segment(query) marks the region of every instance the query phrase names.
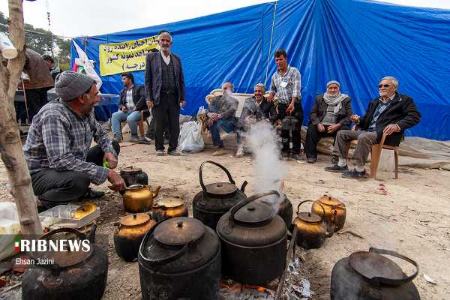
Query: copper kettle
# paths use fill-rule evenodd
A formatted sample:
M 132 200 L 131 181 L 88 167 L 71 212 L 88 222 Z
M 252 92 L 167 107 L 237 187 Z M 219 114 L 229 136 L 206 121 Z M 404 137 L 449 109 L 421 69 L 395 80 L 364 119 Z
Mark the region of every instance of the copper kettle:
M 125 211 L 132 213 L 136 213 L 149 211 L 153 205 L 153 200 L 158 194 L 161 187 L 157 186 L 155 190 L 152 190 L 152 187 L 148 185 L 143 185 L 137 184 L 129 187 L 122 191 L 123 201 Z
M 140 213 L 123 216 L 120 220 L 116 225 L 118 226 L 114 234 L 114 243 L 117 254 L 126 261 L 132 261 L 137 258 L 140 244 L 143 238 L 147 232 L 157 224 L 148 214 L 144 213 Z
M 305 203 L 310 202 L 314 202 L 311 200 L 306 200 L 299 203 L 297 207 L 297 216 L 294 221 L 294 225 L 297 229 L 297 234 L 296 239 L 297 245 L 305 249 L 320 248 L 323 244 L 326 238 L 332 236 L 334 232 L 334 228 L 324 222 L 324 218 L 323 215 L 325 214 L 323 206 L 319 203 L 319 207 L 322 207 L 323 211 L 321 215 L 316 214 L 312 212 L 300 212 L 300 206 Z
M 313 203 L 311 211 L 316 214 L 320 216 L 324 216 L 326 222 L 334 226 L 336 231 L 337 231 L 343 228 L 346 218 L 346 207 L 344 203 L 335 198 L 328 195 L 324 195 Z
M 178 217 L 188 217 L 188 210 L 182 198 L 176 197 L 168 197 L 160 199 L 153 204 L 152 213 L 154 219 L 158 222 L 171 218 Z

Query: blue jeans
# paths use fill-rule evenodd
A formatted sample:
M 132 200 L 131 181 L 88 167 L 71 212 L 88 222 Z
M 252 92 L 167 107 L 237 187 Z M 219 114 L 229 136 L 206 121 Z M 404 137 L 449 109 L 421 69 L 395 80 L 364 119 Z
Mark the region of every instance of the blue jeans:
M 127 122 L 131 131 L 131 135 L 133 136 L 137 136 L 137 122 L 141 120 L 141 112 L 139 111 L 127 112 L 120 111 L 116 111 L 118 112 L 113 113 L 111 119 L 112 126 L 112 130 L 115 136 L 121 136 L 121 128 L 120 123 L 124 121 L 128 121 Z
M 223 142 L 220 138 L 220 129 L 222 129 L 226 132 L 229 133 L 235 130 L 236 125 L 234 120 L 225 120 L 221 119 L 216 122 L 213 123 L 209 128 L 209 129 L 211 133 L 214 146 L 224 147 L 223 146 Z

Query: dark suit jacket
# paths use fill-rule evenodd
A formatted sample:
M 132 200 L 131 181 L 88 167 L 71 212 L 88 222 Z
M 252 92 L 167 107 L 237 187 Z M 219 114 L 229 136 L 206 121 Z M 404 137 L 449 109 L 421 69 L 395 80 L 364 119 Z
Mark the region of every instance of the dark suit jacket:
M 412 98 L 406 95 L 402 95 L 397 93 L 396 94 L 390 105 L 379 117 L 376 123 L 377 138 L 379 143 L 380 141 L 385 127 L 390 124 L 398 124 L 402 131 L 389 135 L 386 139 L 385 144 L 395 146 L 399 145 L 404 133 L 404 130 L 413 126 L 419 123 L 421 117 Z M 365 115 L 360 118 L 359 127 L 364 130 L 367 130 L 373 117 L 375 111 L 380 102 L 379 97 L 377 97 L 369 103 L 368 108 Z
M 326 114 L 328 106 L 323 98 L 323 94 L 318 96 L 316 96 L 314 105 L 310 114 L 310 121 L 313 125 L 317 125 L 322 121 Z M 341 124 L 343 129 L 349 129 L 351 124 L 350 118 L 352 114 L 351 99 L 349 96 L 342 101 L 342 105 L 336 117 L 337 122 Z
M 135 110 L 138 111 L 146 110 L 147 108 L 145 96 L 145 91 L 144 86 L 140 85 L 134 85 L 132 94 L 133 96 L 133 100 L 135 104 Z M 125 106 L 127 105 L 126 96 L 127 88 L 124 88 L 120 93 L 120 105 L 124 105 Z
M 160 52 L 149 52 L 146 57 L 145 84 L 145 94 L 146 100 L 150 99 L 150 100 L 154 101 L 154 105 L 158 105 L 160 102 L 160 96 L 162 81 L 162 68 L 161 64 L 164 62 L 161 56 Z M 177 88 L 178 96 L 180 102 L 185 99 L 184 82 L 184 78 L 180 58 L 174 54 L 170 53 L 172 63 L 173 61 Z

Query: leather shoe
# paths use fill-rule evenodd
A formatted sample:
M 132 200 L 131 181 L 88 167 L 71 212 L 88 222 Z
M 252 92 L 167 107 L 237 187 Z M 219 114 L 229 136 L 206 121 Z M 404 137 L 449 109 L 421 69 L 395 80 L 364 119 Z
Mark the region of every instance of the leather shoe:
M 98 191 L 90 189 L 88 189 L 88 190 L 84 196 L 82 197 L 85 199 L 95 199 L 103 197 L 106 194 L 102 191 Z

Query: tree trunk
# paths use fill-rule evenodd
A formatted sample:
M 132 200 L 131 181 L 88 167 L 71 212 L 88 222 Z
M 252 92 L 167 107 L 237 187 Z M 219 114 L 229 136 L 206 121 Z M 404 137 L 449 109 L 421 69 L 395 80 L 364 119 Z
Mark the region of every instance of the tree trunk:
M 9 25 L 10 39 L 18 51 L 18 56 L 14 59 L 8 61 L 6 67 L 0 62 L 0 150 L 1 158 L 7 170 L 8 177 L 11 188 L 11 193 L 15 200 L 18 211 L 22 234 L 42 234 L 42 229 L 38 215 L 36 203 L 31 183 L 31 179 L 24 156 L 21 143 L 19 129 L 16 119 L 16 114 L 14 106 L 14 97 L 21 73 L 25 62 L 24 41 L 25 41 L 24 28 L 23 9 L 22 0 L 9 0 Z

